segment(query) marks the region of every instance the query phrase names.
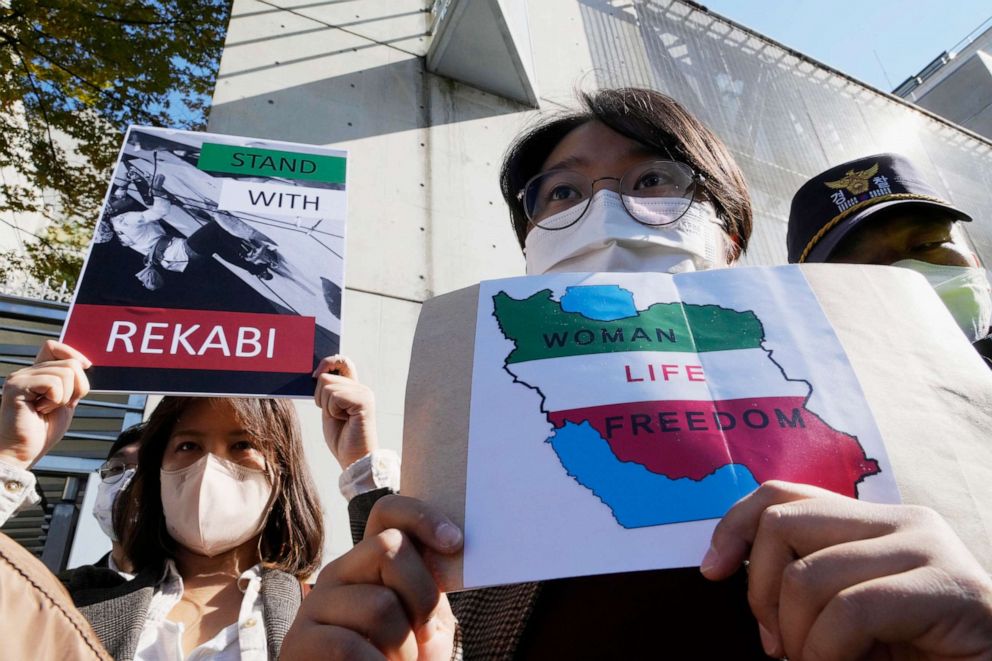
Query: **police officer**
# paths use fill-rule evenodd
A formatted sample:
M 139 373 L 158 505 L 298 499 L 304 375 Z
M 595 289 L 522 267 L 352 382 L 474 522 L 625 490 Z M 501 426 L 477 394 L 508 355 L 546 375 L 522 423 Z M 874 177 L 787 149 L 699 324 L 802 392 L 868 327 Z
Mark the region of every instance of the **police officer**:
M 992 339 L 988 336 L 992 315 L 992 290 L 985 270 L 965 239 L 959 222 L 970 222 L 972 218 L 939 196 L 907 158 L 892 152 L 852 160 L 833 167 L 808 180 L 793 196 L 787 232 L 788 258 L 790 263 L 826 262 L 889 265 L 911 269 L 922 274 L 936 291 L 961 328 L 992 367 Z

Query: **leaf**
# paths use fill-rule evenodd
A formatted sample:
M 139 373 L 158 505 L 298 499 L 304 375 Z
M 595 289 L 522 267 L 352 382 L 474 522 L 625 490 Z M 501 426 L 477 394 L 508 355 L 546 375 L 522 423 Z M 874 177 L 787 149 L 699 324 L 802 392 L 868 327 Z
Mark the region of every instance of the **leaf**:
M 0 181 L 0 218 L 12 213 L 40 213 L 52 223 L 23 253 L 0 254 L 0 284 L 13 273 L 26 270 L 41 281 L 66 282 L 72 290 L 127 126 L 136 123 L 182 128 L 203 128 L 231 10 L 229 0 L 158 0 L 138 3 L 133 0 L 13 0 L 0 4 L 0 168 L 15 174 Z

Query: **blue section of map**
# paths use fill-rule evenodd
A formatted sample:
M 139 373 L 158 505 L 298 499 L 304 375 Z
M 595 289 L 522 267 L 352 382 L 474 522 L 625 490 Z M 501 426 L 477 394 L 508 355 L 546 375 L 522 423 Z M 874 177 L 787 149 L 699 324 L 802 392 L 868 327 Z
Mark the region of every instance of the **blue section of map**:
M 567 287 L 566 292 L 560 299 L 560 307 L 567 312 L 579 313 L 590 319 L 602 321 L 607 321 L 634 316 L 638 314 L 631 292 L 616 285 L 583 285 Z
M 590 490 L 609 507 L 618 523 L 625 528 L 635 528 L 722 517 L 737 500 L 759 486 L 749 470 L 741 464 L 728 464 L 699 481 L 687 478 L 671 479 L 648 470 L 640 464 L 620 461 L 613 453 L 606 440 L 586 421 L 578 425 L 568 422 L 547 440 L 552 446 L 568 475 Z

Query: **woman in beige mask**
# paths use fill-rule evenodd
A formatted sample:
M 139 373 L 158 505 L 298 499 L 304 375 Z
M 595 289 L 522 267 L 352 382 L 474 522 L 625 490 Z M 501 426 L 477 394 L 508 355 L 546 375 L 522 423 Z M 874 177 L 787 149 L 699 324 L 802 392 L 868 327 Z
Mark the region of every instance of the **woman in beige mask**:
M 303 449 L 300 426 L 293 403 L 283 399 L 165 397 L 147 420 L 135 476 L 116 502 L 113 514 L 114 528 L 135 571 L 133 581 L 103 567 L 83 567 L 66 573 L 64 580 L 75 603 L 114 658 L 143 660 L 220 659 L 264 660 L 278 658 L 282 641 L 303 599 L 302 581 L 319 569 L 324 538 L 322 514 Z M 34 365 L 11 374 L 5 383 L 0 410 L 0 470 L 15 471 L 28 467 L 65 433 L 76 405 L 88 390 L 86 358 L 67 345 L 48 342 Z M 376 448 L 372 392 L 354 379 L 354 366 L 344 357 L 330 357 L 320 364 L 315 400 L 324 413 L 325 440 L 344 468 Z

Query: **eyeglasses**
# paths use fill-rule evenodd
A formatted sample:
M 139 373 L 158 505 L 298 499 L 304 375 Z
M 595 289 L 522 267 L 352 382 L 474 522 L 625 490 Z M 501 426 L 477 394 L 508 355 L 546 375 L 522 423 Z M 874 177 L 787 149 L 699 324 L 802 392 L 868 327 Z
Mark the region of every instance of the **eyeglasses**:
M 618 181 L 621 200 L 628 213 L 639 223 L 650 226 L 663 226 L 677 222 L 686 212 L 691 204 L 697 186 L 706 179 L 685 163 L 668 160 L 646 161 L 634 166 L 620 177 L 603 177 L 593 179 L 572 170 L 560 169 L 546 171 L 531 178 L 517 196 L 530 223 L 545 230 L 560 230 L 572 226 L 582 218 L 592 198 L 595 183 L 605 180 Z
M 127 464 L 119 460 L 114 459 L 104 462 L 98 470 L 102 481 L 108 484 L 113 484 L 119 481 L 127 469 L 136 469 L 137 464 Z

